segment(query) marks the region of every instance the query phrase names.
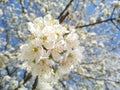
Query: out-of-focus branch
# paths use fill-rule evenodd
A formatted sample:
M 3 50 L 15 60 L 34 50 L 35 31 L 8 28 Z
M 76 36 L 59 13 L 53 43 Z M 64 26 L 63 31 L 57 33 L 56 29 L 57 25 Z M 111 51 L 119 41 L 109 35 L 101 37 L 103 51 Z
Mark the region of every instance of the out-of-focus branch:
M 14 72 L 16 72 L 18 68 L 15 68 L 15 69 L 11 71 L 10 76 L 12 76 Z
M 113 20 L 111 21 L 114 26 L 120 31 L 120 27 L 119 29 L 118 25 L 116 25 L 116 24 Z M 112 19 L 116 8 L 116 7 L 114 7 L 112 13 L 111 12 L 111 17 Z M 116 21 L 117 21 L 117 20 L 116 19 Z
M 117 23 L 117 18 L 113 18 L 113 17 L 116 7 L 114 7 L 112 13 L 111 11 L 111 15 L 110 18 L 106 19 L 107 20 L 98 21 L 94 23 L 87 24 L 79 26 L 74 27 L 77 28 L 81 28 L 91 26 L 98 24 L 104 23 L 105 22 L 109 22 L 110 21 L 120 32 L 120 27 L 119 29 L 118 25 L 115 25 L 117 24 L 113 21 L 116 21 Z
M 38 76 L 36 76 L 34 83 L 32 87 L 32 90 L 35 90 L 37 86 L 38 82 Z
M 25 8 L 24 7 L 23 0 L 20 0 L 21 10 L 22 13 L 25 13 Z
M 105 89 L 105 90 L 109 90 L 108 86 L 107 85 L 106 81 L 104 81 Z
M 21 85 L 23 85 L 29 80 L 31 80 L 29 79 L 33 76 L 32 75 L 31 73 L 28 73 L 28 75 L 26 70 L 24 73 L 24 79 L 23 77 L 24 81 L 23 84 Z M 21 86 L 20 84 L 15 90 L 18 90 Z
M 64 89 L 66 87 L 62 80 L 59 80 L 59 81 L 62 85 Z
M 65 15 L 61 16 L 59 20 L 59 23 L 62 23 L 69 14 L 69 12 L 66 12 Z
M 5 68 L 8 74 L 9 76 L 10 74 L 8 67 Z
M 6 41 L 5 50 L 7 50 L 9 43 L 9 32 L 10 31 L 6 30 Z
M 14 72 L 16 72 L 18 68 L 14 68 L 11 72 L 9 71 L 8 66 L 5 68 L 9 76 L 12 76 Z
M 69 7 L 73 1 L 74 0 L 70 0 L 70 2 L 66 5 L 65 9 L 61 12 L 57 19 L 59 19 L 59 22 L 63 23 L 60 21 L 63 21 L 66 17 L 68 15 L 68 11 L 67 14 L 64 15 L 64 19 L 62 18 L 64 13 Z
M 24 79 L 24 83 L 22 84 L 25 84 L 32 76 L 31 72 L 30 74 L 29 72 L 27 76 L 26 74 L 26 77 Z
M 97 6 L 93 0 L 89 0 L 96 8 Z
M 111 18 L 113 18 L 113 17 L 116 7 L 114 7 L 112 13 L 111 14 Z
M 95 62 L 88 62 L 90 63 L 83 62 L 79 64 L 81 65 L 88 65 L 92 64 L 90 65 L 95 64 L 102 62 L 103 61 L 99 60 Z
M 91 26 L 98 24 L 100 24 L 106 22 L 113 21 L 117 19 L 115 18 L 111 18 L 104 20 L 95 22 L 95 23 L 86 24 L 81 26 L 77 26 L 74 28 L 81 28 Z
M 103 78 L 103 79 L 90 76 L 85 75 L 81 73 L 75 72 L 77 75 L 90 79 L 92 79 L 96 81 L 98 80 L 101 81 L 108 81 L 116 83 L 120 83 L 120 81 L 115 80 L 117 81 L 113 80 L 112 80 L 105 78 Z
M 113 20 L 111 21 L 114 26 L 120 31 L 120 27 L 119 29 L 118 25 L 116 25 L 116 24 Z

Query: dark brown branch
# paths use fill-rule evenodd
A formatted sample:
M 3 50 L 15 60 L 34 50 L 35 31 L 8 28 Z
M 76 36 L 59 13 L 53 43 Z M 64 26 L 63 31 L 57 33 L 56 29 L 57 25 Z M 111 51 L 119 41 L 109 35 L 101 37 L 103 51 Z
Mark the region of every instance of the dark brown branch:
M 25 13 L 24 4 L 23 5 L 23 0 L 20 0 L 21 10 L 22 13 Z
M 113 20 L 111 20 L 112 24 L 120 31 L 120 29 L 115 23 Z M 111 18 L 113 18 L 113 17 L 116 7 L 114 7 L 112 13 L 111 14 Z M 117 23 L 117 20 L 116 21 Z
M 70 2 L 66 5 L 65 9 L 61 12 L 57 19 L 60 19 L 61 15 L 62 17 L 64 13 L 69 7 L 73 1 L 74 0 L 70 0 Z
M 100 61 L 94 62 L 88 62 L 90 63 L 83 62 L 79 64 L 81 65 L 85 65 L 96 64 L 101 62 L 101 59 Z
M 112 13 L 111 14 L 111 18 L 113 18 L 113 17 L 116 7 L 114 7 Z
M 62 85 L 64 89 L 66 87 L 62 80 L 59 80 L 59 81 Z
M 35 90 L 37 86 L 38 82 L 38 76 L 36 76 L 34 83 L 32 87 L 32 90 Z
M 59 20 L 59 23 L 62 23 L 69 14 L 69 12 L 66 12 L 65 15 L 61 16 Z
M 117 19 L 115 18 L 113 18 L 113 17 L 116 7 L 114 7 L 112 13 L 111 14 L 111 18 L 101 21 L 100 21 L 90 24 L 79 26 L 74 27 L 77 28 L 81 28 L 91 26 L 102 23 L 107 22 L 111 21 L 110 22 L 120 31 L 120 28 L 115 24 L 114 19 L 117 23 Z
M 17 68 L 13 68 L 15 69 L 10 72 L 8 68 L 9 67 L 4 68 L 6 69 L 9 76 L 12 76 L 15 71 L 16 73 Z
M 6 41 L 5 50 L 9 49 L 8 48 L 9 42 L 10 44 L 9 37 L 9 30 L 8 29 L 5 31 L 6 35 Z
M 14 72 L 16 72 L 18 68 L 15 68 L 14 71 L 13 69 L 9 75 L 12 76 Z
M 108 81 L 116 83 L 120 83 L 120 81 L 116 80 L 112 80 L 105 78 L 103 78 L 103 79 L 90 76 L 84 75 L 82 73 L 74 72 L 78 75 L 89 79 L 92 79 L 96 81 L 97 80 L 102 81 L 106 81 L 110 82 Z
M 8 74 L 9 76 L 10 74 L 8 67 L 5 68 Z
M 23 79 L 27 78 L 26 77 L 27 71 L 25 71 L 24 74 Z
M 24 78 L 23 76 L 24 81 L 23 84 L 24 84 L 32 77 L 29 77 L 29 72 L 27 77 L 26 73 L 27 75 L 27 71 L 24 72 Z M 16 88 L 14 89 L 17 90 L 22 86 L 20 85 Z
M 75 28 L 81 28 L 91 26 L 98 24 L 102 24 L 101 23 L 112 21 L 117 19 L 115 18 L 110 18 L 102 21 L 100 21 L 93 23 L 80 26 L 76 26 Z
M 105 89 L 105 90 L 109 90 L 108 86 L 107 85 L 106 81 L 104 81 Z
M 24 84 L 32 77 L 32 76 L 31 72 L 30 74 L 29 72 L 28 74 L 24 79 L 23 85 Z
M 111 21 L 114 26 L 120 31 L 120 28 L 116 25 L 114 21 L 113 20 Z

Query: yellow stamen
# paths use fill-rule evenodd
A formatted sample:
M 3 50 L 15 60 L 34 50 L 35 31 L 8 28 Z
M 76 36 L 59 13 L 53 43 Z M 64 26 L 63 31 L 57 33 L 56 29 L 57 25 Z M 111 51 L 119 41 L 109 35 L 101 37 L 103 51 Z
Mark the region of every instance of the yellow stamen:
M 73 58 L 74 56 L 74 55 L 70 53 L 68 56 L 69 58 Z
M 38 48 L 37 47 L 33 47 L 32 50 L 34 52 L 38 52 Z
M 43 36 L 42 38 L 44 41 L 47 40 L 47 36 Z
M 54 24 L 54 19 L 52 19 L 49 21 L 51 26 L 52 25 Z

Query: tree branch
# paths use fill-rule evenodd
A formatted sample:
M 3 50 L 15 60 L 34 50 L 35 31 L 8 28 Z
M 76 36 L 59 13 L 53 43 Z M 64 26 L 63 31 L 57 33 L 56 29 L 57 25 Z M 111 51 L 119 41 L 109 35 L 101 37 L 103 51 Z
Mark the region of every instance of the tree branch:
M 60 22 L 61 20 L 60 20 L 64 13 L 69 7 L 73 1 L 74 0 L 70 0 L 70 2 L 66 5 L 65 9 L 61 12 L 57 19 L 59 19 Z M 62 20 L 62 21 L 65 19 L 65 18 Z
M 59 81 L 62 85 L 64 89 L 66 87 L 62 80 L 59 80 Z
M 120 28 L 116 25 L 114 21 L 113 20 L 111 21 L 114 26 L 120 31 Z
M 29 72 L 28 74 L 24 79 L 23 85 L 24 84 L 32 77 L 32 76 L 31 72 L 30 74 Z
M 62 23 L 69 14 L 69 12 L 66 12 L 65 15 L 61 16 L 59 20 L 59 23 Z
M 113 17 L 116 7 L 114 7 L 112 13 L 111 14 L 111 18 L 113 18 Z
M 89 79 L 97 80 L 104 81 L 108 81 L 116 83 L 120 83 L 120 81 L 115 80 L 117 81 L 113 80 L 112 80 L 105 78 L 107 79 L 103 78 L 103 79 L 90 76 L 85 75 L 81 73 L 75 72 L 77 75 L 82 76 Z
M 112 21 L 117 19 L 115 18 L 111 18 L 101 21 L 96 22 L 91 24 L 88 24 L 80 26 L 76 26 L 75 28 L 81 28 L 91 26 L 98 24 L 102 24 L 101 23 Z
M 21 10 L 22 13 L 25 13 L 24 4 L 23 5 L 23 0 L 20 0 Z
M 105 22 L 109 22 L 110 21 L 120 32 L 120 28 L 115 24 L 114 20 L 117 21 L 117 20 L 118 19 L 114 18 L 113 17 L 116 7 L 114 7 L 112 12 L 110 18 L 102 21 L 98 21 L 94 23 L 90 24 L 88 24 L 80 26 L 76 26 L 75 28 L 81 28 L 91 26 L 98 24 L 104 23 Z
M 37 86 L 38 82 L 38 76 L 36 76 L 34 83 L 32 87 L 32 90 L 35 90 Z

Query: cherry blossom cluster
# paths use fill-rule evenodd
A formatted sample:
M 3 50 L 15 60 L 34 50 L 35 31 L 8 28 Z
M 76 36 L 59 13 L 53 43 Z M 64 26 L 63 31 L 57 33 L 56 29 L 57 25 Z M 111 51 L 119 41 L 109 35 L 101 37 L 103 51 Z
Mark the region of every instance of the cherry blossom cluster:
M 28 28 L 32 35 L 31 34 L 32 39 L 28 40 L 25 45 L 24 43 L 20 48 L 21 52 L 19 56 L 19 59 L 27 62 L 27 63 L 30 67 L 33 75 L 38 75 L 39 77 L 39 86 L 43 87 L 43 84 L 54 83 L 62 76 L 70 72 L 70 70 L 74 68 L 77 64 L 79 64 L 82 58 L 83 47 L 80 46 L 80 42 L 78 34 L 77 34 L 75 29 L 73 27 L 67 28 L 59 23 L 59 21 L 54 19 L 51 15 L 47 14 L 44 18 L 40 17 L 35 19 L 33 22 L 29 22 L 28 24 Z

